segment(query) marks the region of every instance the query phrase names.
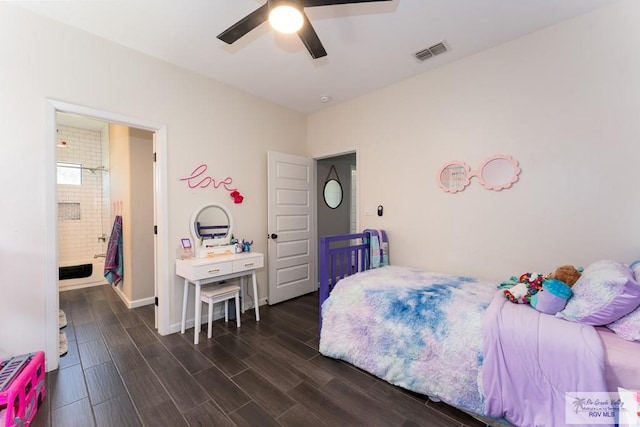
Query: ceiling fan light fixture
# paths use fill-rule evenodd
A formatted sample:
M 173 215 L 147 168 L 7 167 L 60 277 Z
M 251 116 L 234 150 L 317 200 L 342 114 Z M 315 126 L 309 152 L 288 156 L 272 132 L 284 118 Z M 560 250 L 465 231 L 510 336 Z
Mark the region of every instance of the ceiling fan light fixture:
M 281 1 L 274 4 L 269 13 L 269 23 L 275 30 L 281 33 L 288 34 L 297 32 L 302 26 L 304 21 L 301 7 L 298 3 L 291 1 Z

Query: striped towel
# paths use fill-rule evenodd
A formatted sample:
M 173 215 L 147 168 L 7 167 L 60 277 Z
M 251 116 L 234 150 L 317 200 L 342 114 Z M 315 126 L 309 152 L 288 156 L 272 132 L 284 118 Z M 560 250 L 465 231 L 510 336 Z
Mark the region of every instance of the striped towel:
M 123 254 L 122 231 L 122 216 L 116 215 L 108 245 L 105 259 L 104 276 L 109 283 L 116 286 L 122 279 L 123 275 Z

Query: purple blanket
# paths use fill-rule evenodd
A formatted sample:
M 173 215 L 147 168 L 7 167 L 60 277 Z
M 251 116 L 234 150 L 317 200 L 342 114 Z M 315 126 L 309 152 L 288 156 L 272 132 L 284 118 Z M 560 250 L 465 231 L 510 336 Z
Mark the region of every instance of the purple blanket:
M 504 417 L 516 426 L 562 426 L 575 424 L 567 424 L 567 404 L 570 412 L 574 409 L 578 413 L 580 396 L 588 397 L 607 390 L 604 374 L 604 351 L 598 334 L 592 326 L 567 321 L 537 311 L 528 305 L 512 304 L 498 292 L 487 310 L 483 324 L 483 383 L 486 415 L 494 417 Z M 601 418 L 595 425 L 603 426 Z

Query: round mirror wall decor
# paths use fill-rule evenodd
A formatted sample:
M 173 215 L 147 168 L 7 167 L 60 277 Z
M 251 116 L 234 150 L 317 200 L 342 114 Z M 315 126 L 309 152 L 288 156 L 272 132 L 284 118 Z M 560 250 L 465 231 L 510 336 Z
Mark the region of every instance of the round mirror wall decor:
M 494 156 L 494 157 L 487 159 L 480 169 L 480 176 L 479 174 L 480 183 L 486 188 L 492 190 L 499 190 L 509 188 L 518 178 L 520 171 L 518 164 L 515 160 L 507 156 Z
M 323 192 L 325 204 L 331 209 L 335 209 L 340 206 L 343 196 L 342 186 L 341 186 L 340 182 L 334 179 L 331 179 L 325 183 Z
M 341 204 L 343 199 L 343 189 L 336 170 L 333 164 L 329 171 L 329 173 L 325 181 L 323 192 L 323 196 L 325 203 L 329 208 L 334 209 L 338 208 Z M 335 179 L 330 178 L 332 171 L 335 175 Z
M 516 182 L 521 171 L 517 161 L 511 157 L 506 155 L 494 155 L 483 162 L 479 169 L 472 171 L 466 163 L 461 161 L 452 161 L 445 164 L 440 170 L 436 178 L 438 184 L 441 189 L 448 193 L 455 193 L 464 190 L 470 183 L 470 179 L 474 176 L 478 177 L 480 184 L 487 189 L 497 191 L 509 188 Z
M 457 161 L 453 161 L 446 164 L 441 170 L 438 176 L 438 182 L 440 186 L 445 192 L 454 193 L 461 191 L 469 184 L 470 178 L 470 167 L 463 162 Z

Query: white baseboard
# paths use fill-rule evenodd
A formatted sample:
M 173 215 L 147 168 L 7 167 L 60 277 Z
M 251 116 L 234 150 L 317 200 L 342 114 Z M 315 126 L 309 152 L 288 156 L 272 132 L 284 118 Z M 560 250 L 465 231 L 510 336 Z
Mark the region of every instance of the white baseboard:
M 130 301 L 128 308 L 135 308 L 150 305 L 155 304 L 155 297 L 147 297 L 149 298 L 137 299 L 139 300 Z
M 150 305 L 155 303 L 155 297 L 149 297 L 141 299 L 135 300 L 129 300 L 127 297 L 118 286 L 114 286 L 113 288 L 124 304 L 129 309 Z

